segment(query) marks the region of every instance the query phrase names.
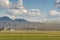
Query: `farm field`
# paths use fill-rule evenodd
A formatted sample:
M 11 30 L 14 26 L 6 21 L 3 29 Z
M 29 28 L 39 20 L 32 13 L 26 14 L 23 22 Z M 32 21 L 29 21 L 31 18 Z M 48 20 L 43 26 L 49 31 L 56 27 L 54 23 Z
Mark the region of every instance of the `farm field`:
M 0 31 L 0 40 L 60 40 L 60 31 Z

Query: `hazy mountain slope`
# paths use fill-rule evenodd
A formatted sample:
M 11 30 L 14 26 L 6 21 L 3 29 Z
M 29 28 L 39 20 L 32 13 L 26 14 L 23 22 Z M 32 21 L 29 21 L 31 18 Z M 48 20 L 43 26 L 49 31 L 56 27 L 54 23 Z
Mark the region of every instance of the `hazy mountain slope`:
M 52 21 L 51 23 L 48 21 L 42 23 L 38 22 L 28 22 L 27 20 L 23 19 L 17 19 L 13 20 L 7 17 L 1 17 L 0 20 L 0 28 L 7 28 L 19 30 L 60 30 L 60 21 Z

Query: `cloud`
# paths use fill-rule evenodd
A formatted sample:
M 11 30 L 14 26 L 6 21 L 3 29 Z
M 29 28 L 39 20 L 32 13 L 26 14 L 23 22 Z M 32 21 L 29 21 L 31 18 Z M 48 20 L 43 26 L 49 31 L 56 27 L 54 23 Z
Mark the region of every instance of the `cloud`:
M 9 8 L 10 6 L 10 4 L 8 0 L 0 0 L 0 9 L 3 8 Z
M 23 9 L 24 9 L 23 4 L 18 1 L 17 3 L 13 3 L 9 0 L 0 0 L 0 9 L 20 9 L 18 8 Z
M 21 18 L 32 21 L 41 21 L 43 19 L 47 19 L 47 15 L 43 15 L 39 9 L 30 9 L 28 10 L 24 9 L 24 6 L 21 6 L 13 4 L 7 0 L 0 0 L 1 1 L 0 8 L 6 8 L 7 9 L 7 13 L 0 13 L 0 17 L 6 16 L 12 19 Z M 19 8 L 19 9 L 18 10 L 18 8 Z
M 22 10 L 12 9 L 8 9 L 7 12 L 7 14 L 15 16 L 19 18 L 20 17 L 30 17 L 28 18 L 32 17 L 36 17 L 41 16 L 41 14 L 40 10 L 36 9 L 31 10 L 33 9 L 27 10 Z
M 6 8 L 7 9 L 7 13 L 3 14 L 1 13 L 2 16 L 7 16 L 12 19 L 19 18 L 30 19 L 33 20 L 31 19 L 36 19 L 41 16 L 41 11 L 38 9 L 32 9 L 26 10 L 22 4 L 19 4 L 19 1 L 18 4 L 11 4 L 13 3 L 8 0 L 0 0 L 1 4 L 0 2 L 0 8 Z M 18 10 L 18 8 L 19 8 L 19 9 Z
M 60 3 L 60 0 L 55 1 L 58 3 L 59 1 Z
M 28 14 L 32 16 L 40 16 L 41 15 L 41 11 L 38 9 L 30 9 L 29 11 L 28 9 Z
M 51 10 L 50 13 L 50 15 L 55 16 L 56 15 L 60 15 L 60 12 L 59 12 L 55 10 Z
M 56 7 L 59 8 L 60 8 L 60 0 L 57 0 L 56 3 Z
M 6 13 L 0 13 L 0 17 L 4 17 L 5 16 L 9 17 L 9 18 L 14 20 L 16 17 L 12 15 L 10 15 Z
M 25 19 L 29 21 L 38 21 L 36 22 L 40 21 L 42 21 L 40 20 L 46 18 L 46 16 L 43 16 L 40 10 L 39 9 L 35 9 L 23 10 L 12 9 L 8 9 L 7 12 L 8 15 L 7 16 L 12 19 L 17 19 L 15 18 L 21 19 L 19 18 Z

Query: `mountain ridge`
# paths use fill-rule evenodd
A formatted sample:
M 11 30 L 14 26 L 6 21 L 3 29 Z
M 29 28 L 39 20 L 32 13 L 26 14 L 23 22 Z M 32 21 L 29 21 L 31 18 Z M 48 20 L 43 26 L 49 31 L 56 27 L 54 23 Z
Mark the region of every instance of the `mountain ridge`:
M 27 20 L 23 19 L 15 19 L 13 20 L 6 16 L 2 17 L 0 17 L 0 20 L 5 21 L 11 21 L 9 20 L 13 21 L 22 22 L 27 22 Z
M 0 20 L 0 29 L 4 28 L 2 29 L 7 30 L 7 29 L 11 30 L 9 29 L 20 30 L 60 30 L 60 21 L 56 22 L 58 21 L 52 21 L 51 24 L 49 20 L 49 22 L 47 21 L 42 23 L 40 22 L 31 22 L 24 19 L 17 19 L 13 20 L 5 16 L 6 17 L 1 17 Z

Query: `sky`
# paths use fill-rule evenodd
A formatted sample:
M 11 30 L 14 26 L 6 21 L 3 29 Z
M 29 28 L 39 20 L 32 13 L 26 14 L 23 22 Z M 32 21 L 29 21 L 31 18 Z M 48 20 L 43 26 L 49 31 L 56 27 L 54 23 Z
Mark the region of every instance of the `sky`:
M 56 0 L 23 0 L 23 6 L 25 9 L 21 11 L 21 10 L 18 9 L 18 10 L 14 8 L 14 6 L 13 5 L 9 5 L 10 4 L 9 1 L 6 1 L 6 4 L 5 4 L 5 1 L 2 1 L 2 3 L 0 4 L 0 18 L 1 16 L 7 16 L 11 18 L 23 18 L 23 19 L 31 20 L 32 21 L 33 20 L 33 21 L 47 20 L 47 19 L 60 19 L 60 0 L 58 0 L 56 1 Z M 18 3 L 18 0 L 10 0 L 10 1 L 13 4 L 13 3 L 16 3 L 17 4 Z M 10 9 L 7 10 L 8 7 L 12 6 L 13 9 L 10 8 Z M 19 7 L 18 5 L 15 5 L 17 9 Z M 3 9 L 6 8 L 6 9 Z M 3 3 L 4 2 L 4 3 Z

